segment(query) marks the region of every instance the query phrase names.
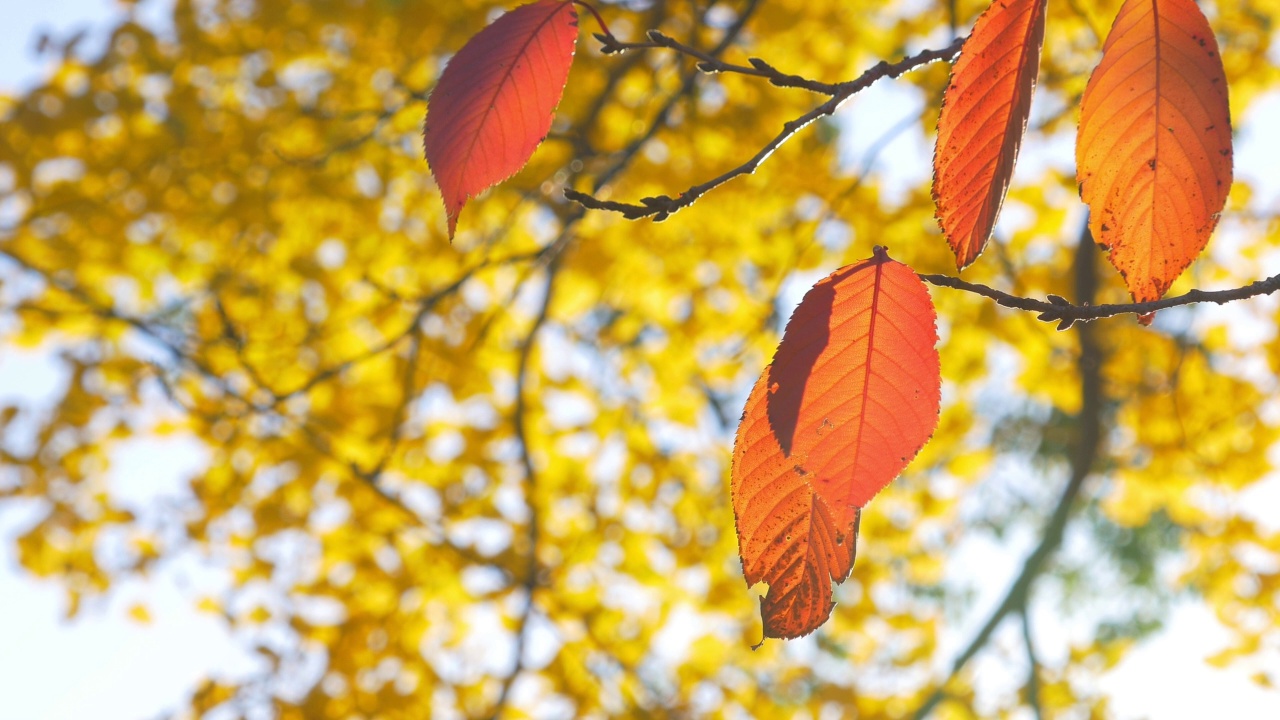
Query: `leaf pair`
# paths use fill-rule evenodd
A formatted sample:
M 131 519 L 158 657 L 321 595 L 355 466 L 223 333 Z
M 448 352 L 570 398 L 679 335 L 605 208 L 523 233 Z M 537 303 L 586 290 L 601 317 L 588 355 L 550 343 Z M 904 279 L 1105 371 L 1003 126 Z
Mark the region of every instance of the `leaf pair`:
M 772 364 L 763 371 L 747 402 L 735 442 L 731 491 L 746 582 L 771 585 L 761 604 L 765 637 L 792 638 L 812 632 L 828 618 L 833 607 L 832 584 L 846 579 L 853 565 L 861 508 L 896 477 L 925 444 L 936 427 L 940 401 L 940 372 L 934 310 L 927 288 L 909 267 L 890 259 L 881 247 L 872 259 L 840 269 L 809 290 L 789 321 Z
M 1212 30 L 1193 0 L 1125 0 L 1103 48 L 1103 59 L 1091 76 L 1083 98 L 1077 146 L 1077 176 L 1083 200 L 1090 206 L 1090 228 L 1137 301 L 1157 300 L 1205 247 L 1225 202 L 1232 178 L 1232 144 L 1225 75 Z M 978 20 L 953 70 L 939 122 L 934 189 L 939 222 L 961 269 L 974 261 L 989 239 L 1007 190 L 1029 115 L 1044 34 L 1046 0 L 996 0 Z
M 460 212 L 468 199 L 521 170 L 550 130 L 555 110 L 563 94 L 573 60 L 577 35 L 577 13 L 569 0 L 540 0 L 509 11 L 470 39 L 449 62 L 430 97 L 424 132 L 425 155 L 445 202 L 449 236 L 452 241 Z

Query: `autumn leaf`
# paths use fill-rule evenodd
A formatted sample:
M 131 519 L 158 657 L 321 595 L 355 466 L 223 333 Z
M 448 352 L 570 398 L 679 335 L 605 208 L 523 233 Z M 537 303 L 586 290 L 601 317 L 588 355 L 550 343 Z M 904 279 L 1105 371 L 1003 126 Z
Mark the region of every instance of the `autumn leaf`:
M 762 406 L 767 402 L 768 373 L 759 378 L 747 403 L 735 445 L 732 494 L 744 574 L 748 587 L 762 581 L 770 584 L 769 592 L 760 600 L 765 637 L 794 638 L 808 634 L 826 621 L 835 605 L 830 585 L 847 579 L 855 559 L 859 513 L 856 509 L 851 518 L 835 518 L 826 502 L 817 495 L 800 470 L 781 452 Z
M 1030 112 L 1045 29 L 1045 0 L 995 0 L 977 21 L 952 71 L 939 119 L 937 144 L 935 149 L 933 195 L 937 207 L 936 216 L 962 270 L 979 256 L 992 232 L 1009 185 Z
M 874 258 L 836 271 L 810 289 L 789 321 L 774 361 L 762 374 L 747 403 L 735 443 L 731 490 L 747 584 L 765 581 L 771 586 L 761 605 L 766 637 L 792 638 L 809 633 L 827 619 L 833 606 L 830 581 L 841 582 L 852 568 L 860 509 L 902 471 L 931 435 L 937 423 L 940 400 L 940 372 L 934 310 L 927 289 L 910 268 L 893 260 L 879 247 Z
M 1216 40 L 1205 17 L 1193 0 L 1126 0 L 1104 45 L 1102 60 L 1091 76 L 1083 97 L 1077 145 L 1078 180 L 1082 198 L 1091 207 L 1090 227 L 1097 244 L 1110 249 L 1110 260 L 1124 278 L 1134 301 L 1158 300 L 1204 248 L 1224 206 L 1232 180 L 1232 140 L 1225 75 Z
M 430 97 L 424 132 L 425 155 L 445 201 L 449 238 L 454 238 L 459 212 L 470 198 L 519 171 L 548 133 L 572 64 L 577 34 L 577 15 L 570 1 L 540 0 L 509 11 L 469 40 L 449 62 Z

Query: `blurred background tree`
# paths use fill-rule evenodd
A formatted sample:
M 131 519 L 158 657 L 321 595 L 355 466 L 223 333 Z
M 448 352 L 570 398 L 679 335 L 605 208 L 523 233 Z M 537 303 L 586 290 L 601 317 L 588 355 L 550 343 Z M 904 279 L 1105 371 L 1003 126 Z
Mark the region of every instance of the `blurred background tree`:
M 689 716 L 764 717 L 1079 717 L 1109 714 L 1096 679 L 1186 600 L 1210 607 L 1233 640 L 1213 661 L 1274 683 L 1258 659 L 1276 652 L 1280 548 L 1273 508 L 1255 502 L 1278 430 L 1276 301 L 1163 311 L 1149 330 L 1122 316 L 1063 331 L 970 294 L 936 288 L 944 378 L 941 427 L 923 453 L 865 514 L 854 577 L 838 589 L 834 619 L 808 639 L 748 648 L 761 638 L 756 596 L 743 585 L 726 485 L 732 433 L 747 392 L 776 345 L 782 322 L 810 282 L 882 245 L 923 273 L 955 267 L 933 219 L 927 155 L 949 66 L 930 63 L 797 135 L 753 175 L 729 183 L 663 223 L 631 222 L 565 201 L 566 186 L 622 200 L 677 193 L 739 164 L 822 98 L 736 75 L 701 75 L 689 58 L 663 49 L 602 57 L 586 15 L 576 63 L 551 136 L 522 173 L 467 207 L 456 243 L 446 241 L 443 206 L 420 154 L 425 101 L 448 56 L 510 4 L 505 0 L 178 0 L 164 29 L 128 19 L 113 27 L 100 54 L 51 39 L 55 67 L 39 86 L 0 101 L 0 345 L 50 350 L 69 370 L 50 412 L 0 406 L 0 505 L 34 501 L 38 519 L 15 540 L 24 570 L 66 588 L 69 609 L 183 556 L 229 571 L 232 586 L 218 597 L 192 596 L 265 657 L 262 674 L 193 686 L 183 716 L 329 718 Z M 1060 294 L 1079 302 L 1124 302 L 1128 296 L 1085 234 L 1071 154 L 1079 99 L 1119 0 L 1052 3 L 1032 127 L 995 242 L 965 277 L 1022 295 Z M 758 54 L 787 72 L 835 83 L 877 64 L 950 44 L 985 6 L 976 0 L 883 3 L 864 0 L 600 0 L 597 5 L 619 38 L 640 39 L 649 28 L 736 63 Z M 1241 173 L 1209 252 L 1173 288 L 1238 286 L 1280 269 L 1274 193 Z M 1236 125 L 1249 135 L 1250 107 L 1280 83 L 1270 44 L 1280 7 L 1260 0 L 1205 4 L 1222 44 Z M 113 446 L 169 433 L 199 438 L 208 458 L 181 493 L 139 506 L 106 480 Z

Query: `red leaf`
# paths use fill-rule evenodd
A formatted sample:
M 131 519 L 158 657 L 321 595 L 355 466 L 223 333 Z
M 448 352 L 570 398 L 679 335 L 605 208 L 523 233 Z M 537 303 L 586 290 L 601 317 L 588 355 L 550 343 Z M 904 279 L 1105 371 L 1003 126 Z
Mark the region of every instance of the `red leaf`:
M 791 463 L 778 445 L 765 412 L 768 372 L 760 376 L 746 405 L 735 446 L 731 491 L 745 578 L 749 587 L 761 581 L 769 583 L 769 593 L 760 601 L 765 637 L 793 638 L 808 634 L 826 621 L 834 606 L 830 584 L 842 582 L 849 574 L 854 563 L 859 516 L 856 511 L 851 518 L 834 519 L 825 501 L 818 497 L 795 464 Z
M 570 2 L 562 0 L 540 0 L 511 10 L 470 39 L 449 62 L 430 97 L 424 132 L 425 155 L 444 198 L 450 239 L 455 235 L 458 216 L 468 199 L 519 171 L 527 162 L 550 129 L 554 112 L 562 96 L 572 63 L 577 35 L 577 13 Z
M 1028 119 L 1037 76 L 1045 25 L 1045 0 L 996 0 L 979 18 L 952 71 L 939 120 L 937 145 L 935 150 L 933 194 L 937 208 L 937 217 L 957 260 L 957 269 L 965 268 L 978 257 L 992 233 L 1011 178 Z
M 874 258 L 836 271 L 810 289 L 791 318 L 772 364 L 763 372 L 746 405 L 735 443 L 732 494 L 744 571 L 749 585 L 763 580 L 771 586 L 761 605 L 766 637 L 791 638 L 809 633 L 825 621 L 832 610 L 831 581 L 842 582 L 852 568 L 860 509 L 903 470 L 936 429 L 940 399 L 940 373 L 934 310 L 926 287 L 910 268 L 891 259 L 879 248 Z
M 1225 74 L 1213 32 L 1194 0 L 1125 0 L 1104 46 L 1102 60 L 1092 75 L 1083 96 L 1077 146 L 1078 179 L 1083 200 L 1091 207 L 1090 227 L 1095 240 L 1110 251 L 1109 259 L 1123 277 L 1135 301 L 1158 300 L 1205 246 L 1225 204 L 1232 178 L 1232 141 Z

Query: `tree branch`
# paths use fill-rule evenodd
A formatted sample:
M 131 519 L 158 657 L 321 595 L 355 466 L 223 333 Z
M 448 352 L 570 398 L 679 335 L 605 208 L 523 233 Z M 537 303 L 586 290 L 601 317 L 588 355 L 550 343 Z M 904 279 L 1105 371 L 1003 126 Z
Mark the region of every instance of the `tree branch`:
M 653 218 L 655 222 L 664 220 L 672 214 L 691 205 L 708 192 L 735 178 L 752 173 L 779 147 L 802 129 L 819 118 L 833 114 L 845 100 L 883 78 L 894 78 L 929 63 L 954 57 L 965 41 L 961 38 L 942 49 L 924 51 L 892 64 L 883 61 L 863 73 L 859 78 L 833 86 L 834 93 L 830 99 L 798 118 L 784 124 L 782 131 L 746 162 L 702 184 L 693 186 L 676 197 L 662 196 L 644 198 L 637 204 L 600 200 L 591 195 L 567 187 L 564 192 L 567 198 L 587 208 L 615 212 L 628 219 Z
M 543 297 L 538 314 L 520 346 L 517 364 L 515 405 L 513 422 L 520 449 L 520 460 L 526 479 L 526 503 L 529 509 L 529 518 L 527 534 L 528 555 L 523 587 L 525 591 L 525 604 L 517 621 L 515 654 L 513 670 L 503 679 L 491 716 L 495 720 L 501 716 L 507 705 L 512 687 L 523 670 L 524 656 L 528 640 L 528 623 L 536 607 L 534 596 L 539 584 L 540 567 L 536 551 L 540 535 L 540 517 L 535 497 L 537 489 L 537 475 L 530 448 L 527 414 L 527 385 L 529 374 L 529 363 L 538 333 L 547 321 L 555 287 L 555 281 L 563 254 L 556 254 L 548 265 Z
M 622 42 L 612 35 L 594 34 L 601 43 L 601 52 L 607 55 L 633 50 L 660 48 L 670 49 L 698 60 L 696 67 L 698 71 L 708 74 L 721 73 L 733 73 L 763 78 L 775 86 L 802 89 L 822 95 L 835 96 L 841 91 L 841 85 L 822 82 L 782 72 L 760 58 L 749 58 L 750 66 L 728 63 L 713 55 L 683 43 L 656 30 L 647 32 L 648 42 Z
M 347 468 L 355 479 L 366 486 L 413 524 L 432 531 L 442 539 L 434 546 L 451 552 L 470 564 L 495 566 L 506 578 L 512 573 L 489 560 L 450 543 L 438 526 L 408 506 L 380 480 L 386 464 L 386 457 L 373 469 L 367 470 L 336 452 L 326 438 L 310 422 L 276 410 L 281 403 L 301 391 L 279 395 L 262 385 L 258 386 L 272 396 L 268 402 L 260 403 L 234 389 L 226 379 L 147 319 L 127 314 L 97 300 L 82 287 L 40 267 L 11 249 L 0 249 L 0 257 L 5 257 L 22 269 L 41 278 L 84 305 L 88 313 L 105 321 L 120 323 L 135 330 L 161 346 L 172 358 L 175 368 L 156 367 L 155 377 L 168 399 L 185 412 L 210 424 L 216 420 L 183 402 L 176 389 L 165 376 L 166 370 L 180 371 L 184 368 L 216 386 L 219 391 L 243 407 L 245 413 L 271 417 L 294 427 L 313 448 L 340 466 Z M 390 349 L 406 338 L 414 336 L 403 389 L 407 393 L 411 392 L 411 374 L 421 352 L 420 338 L 416 335 L 416 322 L 381 351 Z M 400 439 L 400 423 L 411 397 L 407 395 L 398 411 L 387 454 L 392 453 Z M 452 292 L 453 288 L 440 292 Z
M 800 130 L 818 118 L 832 114 L 849 97 L 884 78 L 893 78 L 928 63 L 953 57 L 960 51 L 968 37 L 958 38 L 945 48 L 925 51 L 892 64 L 883 61 L 865 72 L 856 80 L 832 84 L 784 73 L 762 59 L 749 58 L 750 67 L 722 61 L 718 52 L 705 52 L 655 30 L 650 30 L 645 42 L 622 42 L 606 31 L 595 35 L 604 54 L 655 48 L 669 49 L 696 59 L 698 71 L 705 73 L 727 72 L 762 78 L 777 86 L 802 89 L 829 96 L 829 100 L 799 118 L 785 124 L 782 131 L 748 161 L 706 182 L 691 187 L 675 198 L 666 195 L 643 198 L 635 204 L 600 199 L 570 187 L 564 190 L 565 197 L 587 208 L 618 213 L 628 220 L 651 217 L 656 221 L 663 221 L 672 214 L 691 205 L 708 192 L 739 176 L 751 174 L 776 150 Z M 1077 305 L 1053 294 L 1045 301 L 1009 294 L 984 285 L 941 274 L 920 274 L 921 279 L 932 284 L 982 295 L 1004 306 L 1038 313 L 1037 319 L 1059 323 L 1058 330 L 1066 330 L 1076 323 L 1124 314 L 1147 314 L 1172 307 L 1201 302 L 1225 303 L 1246 298 L 1274 293 L 1280 289 L 1280 274 L 1238 288 L 1216 291 L 1193 290 L 1183 295 L 1139 303 L 1093 305 L 1083 302 Z
M 946 687 L 987 643 L 995 631 L 1009 614 L 1025 607 L 1032 586 L 1046 568 L 1049 559 L 1061 543 L 1073 507 L 1098 456 L 1101 446 L 1103 390 L 1100 370 L 1103 360 L 1103 352 L 1088 324 L 1082 324 L 1077 327 L 1080 349 L 1078 360 L 1079 378 L 1082 405 L 1077 420 L 1077 434 L 1071 462 L 1071 475 L 1042 534 L 1040 543 L 1026 559 L 1022 569 L 1003 599 L 982 627 L 953 662 L 949 673 L 912 716 L 916 720 L 926 718 L 944 697 Z M 1086 223 L 1079 240 L 1074 264 L 1076 296 L 1082 307 L 1086 307 L 1095 295 L 1097 284 L 1094 244 Z
M 1049 294 L 1047 302 L 1009 294 L 981 284 L 968 282 L 952 276 L 933 274 L 919 274 L 920 279 L 934 285 L 974 293 L 994 300 L 1002 306 L 1039 313 L 1036 318 L 1048 322 L 1059 321 L 1059 330 L 1064 330 L 1076 323 L 1131 313 L 1141 315 L 1173 307 L 1202 302 L 1211 302 L 1219 305 L 1256 296 L 1272 294 L 1280 290 L 1280 274 L 1236 288 L 1215 291 L 1193 290 L 1181 295 L 1146 302 L 1093 305 L 1087 302 L 1073 304 L 1060 296 Z
M 1040 665 L 1032 637 L 1031 624 L 1027 603 L 1025 602 L 1020 610 L 1022 635 L 1024 646 L 1029 664 L 1026 688 L 1027 702 L 1034 714 L 1036 720 L 1043 720 L 1044 714 L 1040 698 L 1040 683 L 1039 679 Z

